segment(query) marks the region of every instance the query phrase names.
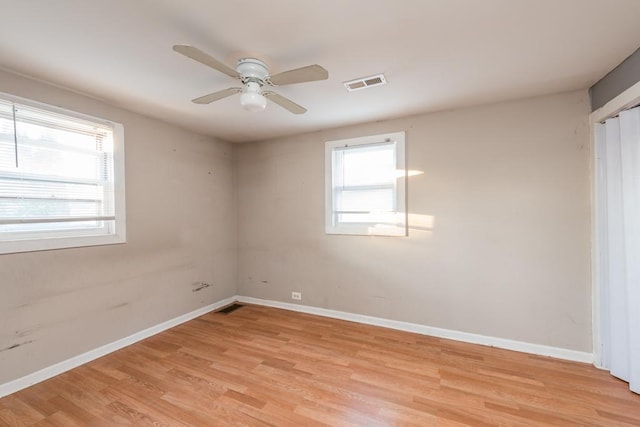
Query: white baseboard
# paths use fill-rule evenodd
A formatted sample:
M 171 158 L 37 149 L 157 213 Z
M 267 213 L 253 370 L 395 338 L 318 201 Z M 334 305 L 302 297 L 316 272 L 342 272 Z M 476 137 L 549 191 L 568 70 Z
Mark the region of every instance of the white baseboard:
M 237 297 L 233 296 L 201 308 L 138 332 L 126 337 L 71 358 L 22 377 L 4 384 L 0 384 L 0 398 L 18 391 L 48 379 L 103 356 L 183 323 L 207 313 L 230 304 L 236 301 Z
M 593 363 L 594 357 L 592 353 L 578 351 L 488 336 L 433 327 L 412 323 L 381 318 L 345 312 L 309 306 L 241 296 L 237 296 L 237 301 L 246 303 L 266 306 L 311 314 L 383 327 L 437 337 L 511 350 L 532 354 L 586 363 Z
M 522 352 L 527 353 L 586 363 L 593 363 L 594 357 L 592 353 L 584 352 L 517 341 L 445 329 L 411 323 L 339 311 L 321 308 L 242 296 L 230 297 L 133 334 L 129 336 L 58 363 L 4 384 L 0 384 L 0 398 L 48 379 L 103 356 L 183 323 L 237 301 L 246 303 L 278 308 L 360 323 L 384 327 L 426 335 Z

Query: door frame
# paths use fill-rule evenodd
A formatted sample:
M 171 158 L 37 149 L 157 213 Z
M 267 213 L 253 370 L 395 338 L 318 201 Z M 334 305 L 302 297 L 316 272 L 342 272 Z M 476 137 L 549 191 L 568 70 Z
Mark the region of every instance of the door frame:
M 622 111 L 640 104 L 640 82 L 638 82 L 596 110 L 590 113 L 589 117 L 590 139 L 591 156 L 590 167 L 591 211 L 591 260 L 592 264 L 591 275 L 592 309 L 592 336 L 594 363 L 596 367 L 602 368 L 602 355 L 601 290 L 600 276 L 601 272 L 599 253 L 602 237 L 598 226 L 600 219 L 598 212 L 598 205 L 599 197 L 596 179 L 598 162 L 597 156 L 596 137 L 599 125 L 607 119 L 615 116 Z

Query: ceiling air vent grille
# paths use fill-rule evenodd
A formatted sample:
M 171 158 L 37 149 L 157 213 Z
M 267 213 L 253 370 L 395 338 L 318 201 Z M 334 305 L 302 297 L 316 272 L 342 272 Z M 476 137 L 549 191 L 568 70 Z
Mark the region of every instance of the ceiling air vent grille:
M 383 85 L 387 83 L 384 74 L 379 74 L 377 75 L 355 79 L 344 83 L 345 87 L 349 92 L 368 88 L 376 86 Z

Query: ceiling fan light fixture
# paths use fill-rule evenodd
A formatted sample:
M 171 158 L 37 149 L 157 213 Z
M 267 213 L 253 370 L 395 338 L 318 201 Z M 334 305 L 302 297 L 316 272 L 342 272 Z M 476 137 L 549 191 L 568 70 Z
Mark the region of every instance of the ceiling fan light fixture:
M 266 108 L 267 100 L 262 94 L 260 89 L 260 85 L 254 82 L 250 82 L 246 84 L 246 91 L 242 93 L 240 100 L 241 106 L 246 110 L 252 112 L 256 112 L 264 110 Z
M 241 94 L 240 102 L 242 107 L 246 110 L 252 112 L 256 112 L 264 110 L 266 108 L 267 100 L 262 94 L 254 92 L 245 92 Z

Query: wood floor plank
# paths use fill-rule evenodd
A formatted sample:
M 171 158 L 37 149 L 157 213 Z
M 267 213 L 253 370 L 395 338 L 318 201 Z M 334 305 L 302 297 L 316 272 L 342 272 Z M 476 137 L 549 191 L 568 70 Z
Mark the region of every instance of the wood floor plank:
M 4 409 L 0 409 L 0 425 L 14 427 L 24 427 L 30 424 L 23 422 L 20 416 L 7 408 L 2 408 Z
M 640 426 L 640 396 L 628 391 L 628 385 L 589 365 L 465 343 L 267 307 L 244 305 L 228 314 L 210 313 L 0 400 L 0 426 L 112 426 L 116 425 L 183 426 L 437 426 Z
M 4 400 L 3 404 L 4 417 L 0 412 L 0 419 L 14 419 L 21 424 L 31 425 L 45 418 L 45 416 L 16 396 L 7 396 Z M 4 422 L 8 423 L 10 422 L 6 421 Z

